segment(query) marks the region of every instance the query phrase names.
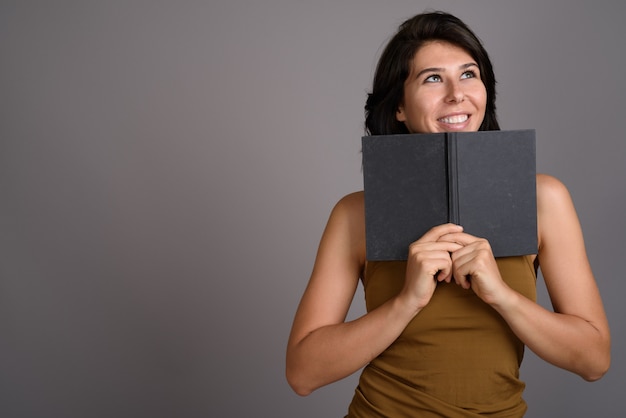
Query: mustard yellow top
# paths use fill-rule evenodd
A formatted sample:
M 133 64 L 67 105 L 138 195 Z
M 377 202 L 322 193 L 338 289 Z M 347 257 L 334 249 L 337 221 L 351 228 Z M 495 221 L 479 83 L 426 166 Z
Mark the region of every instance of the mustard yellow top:
M 522 417 L 527 408 L 522 396 L 525 385 L 519 378 L 519 367 L 523 358 L 524 346 L 497 312 L 474 294 L 472 290 L 466 290 L 455 284 L 439 283 L 430 302 L 408 325 L 394 343 L 364 368 L 347 416 L 351 418 L 394 417 L 445 417 L 449 418 L 486 417 Z M 363 281 L 367 311 L 371 311 L 399 292 L 404 284 L 406 262 L 393 261 L 389 262 L 367 262 Z M 508 285 L 526 297 L 536 301 L 536 270 L 530 256 L 498 258 L 497 263 L 502 276 Z

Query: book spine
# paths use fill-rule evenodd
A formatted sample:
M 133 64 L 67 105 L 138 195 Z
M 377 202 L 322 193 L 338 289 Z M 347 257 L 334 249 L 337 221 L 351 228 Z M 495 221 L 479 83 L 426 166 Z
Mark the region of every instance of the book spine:
M 456 224 L 460 224 L 459 209 L 458 178 L 458 166 L 457 143 L 457 136 L 455 132 L 446 134 L 447 175 L 448 193 L 448 222 Z

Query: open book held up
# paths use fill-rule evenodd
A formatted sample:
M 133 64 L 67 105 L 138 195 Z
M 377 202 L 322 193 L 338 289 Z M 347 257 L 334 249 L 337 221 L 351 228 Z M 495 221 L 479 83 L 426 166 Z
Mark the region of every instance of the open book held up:
M 514 130 L 447 133 L 368 136 L 362 138 L 366 231 L 366 255 L 368 260 L 407 260 L 408 246 L 433 226 L 449 222 L 462 225 L 467 233 L 488 239 L 495 257 L 513 256 L 537 253 L 535 130 Z

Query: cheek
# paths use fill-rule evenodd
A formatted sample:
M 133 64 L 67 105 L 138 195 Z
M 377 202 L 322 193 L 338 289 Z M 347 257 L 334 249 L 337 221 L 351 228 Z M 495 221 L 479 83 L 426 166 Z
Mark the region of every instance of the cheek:
M 471 93 L 468 92 L 468 96 L 471 97 L 471 101 L 477 112 L 484 114 L 486 110 L 487 99 L 486 90 L 483 88 L 476 88 L 471 91 Z
M 482 83 L 477 87 L 476 91 L 477 103 L 481 106 L 483 111 L 485 110 L 487 101 L 487 94 L 486 89 Z
M 423 90 L 416 94 L 413 106 L 417 114 L 424 116 L 435 108 L 436 108 L 437 96 L 434 92 L 430 91 L 425 91 Z
M 486 109 L 487 97 L 486 91 L 483 87 L 483 89 L 479 90 L 475 96 L 475 105 L 480 115 L 476 122 L 477 122 L 476 130 L 478 130 L 484 119 L 486 113 Z

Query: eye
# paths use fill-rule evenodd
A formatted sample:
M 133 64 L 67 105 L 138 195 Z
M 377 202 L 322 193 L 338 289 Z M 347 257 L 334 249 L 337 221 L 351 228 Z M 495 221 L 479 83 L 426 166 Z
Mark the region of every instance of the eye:
M 442 81 L 440 76 L 436 74 L 434 74 L 425 78 L 424 82 L 429 83 L 435 83 L 440 82 Z
M 461 80 L 462 79 L 476 78 L 477 76 L 475 71 L 473 70 L 468 70 L 464 72 L 463 72 L 461 76 Z

